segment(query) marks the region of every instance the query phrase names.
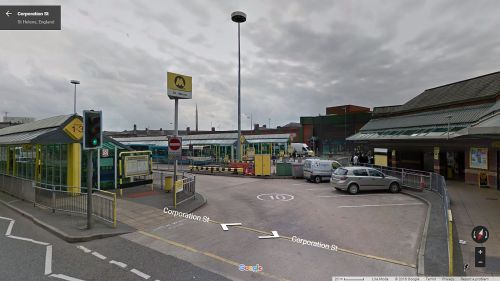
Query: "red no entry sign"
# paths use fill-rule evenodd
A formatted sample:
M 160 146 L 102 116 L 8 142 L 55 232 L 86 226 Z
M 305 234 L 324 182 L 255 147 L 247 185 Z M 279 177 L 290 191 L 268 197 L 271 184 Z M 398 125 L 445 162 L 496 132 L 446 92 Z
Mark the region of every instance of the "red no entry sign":
M 168 138 L 168 157 L 171 159 L 176 158 L 176 159 L 181 157 L 182 155 L 182 137 L 172 136 Z
M 173 137 L 171 139 L 170 137 L 169 144 L 169 148 L 172 150 L 176 150 L 180 149 L 182 145 L 181 144 L 181 140 L 179 138 Z

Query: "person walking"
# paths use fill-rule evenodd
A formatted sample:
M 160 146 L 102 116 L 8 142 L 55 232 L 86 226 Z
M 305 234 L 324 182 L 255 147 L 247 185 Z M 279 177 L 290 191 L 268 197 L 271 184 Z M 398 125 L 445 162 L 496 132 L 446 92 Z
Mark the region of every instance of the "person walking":
M 359 164 L 359 158 L 357 154 L 355 154 L 355 156 L 353 158 L 353 165 L 355 166 Z

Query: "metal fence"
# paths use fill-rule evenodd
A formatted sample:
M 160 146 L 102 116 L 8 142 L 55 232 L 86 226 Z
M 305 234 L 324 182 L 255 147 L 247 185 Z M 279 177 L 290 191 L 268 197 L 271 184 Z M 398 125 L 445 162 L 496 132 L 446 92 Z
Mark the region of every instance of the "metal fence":
M 86 192 L 77 192 L 67 191 L 69 188 L 62 186 L 52 186 L 51 188 L 36 186 L 34 186 L 35 193 L 34 200 L 34 205 L 44 207 L 50 209 L 54 212 L 56 211 L 67 212 L 82 215 L 87 215 L 87 200 L 88 196 Z M 116 194 L 104 191 L 99 191 L 97 190 L 92 193 L 92 215 L 97 218 L 109 223 L 114 227 L 116 227 Z
M 431 188 L 433 185 L 433 179 L 436 180 L 435 173 L 416 170 L 399 168 L 391 167 L 379 166 L 371 164 L 360 164 L 360 165 L 377 169 L 384 173 L 384 174 L 398 178 L 400 180 L 403 187 L 406 187 L 418 189 Z
M 34 195 L 35 197 L 33 186 L 33 181 L 9 175 L 0 174 L 0 190 L 5 192 L 15 197 L 32 202 L 34 201 Z
M 175 202 L 173 202 L 174 206 L 175 207 L 180 204 L 184 203 L 191 199 L 192 200 L 196 199 L 196 176 L 186 172 L 178 172 L 177 176 L 178 178 L 177 183 L 171 183 L 176 188 L 176 193 Z M 166 170 L 157 170 L 153 171 L 154 187 L 164 190 L 165 188 L 165 183 L 168 178 L 173 178 L 173 172 Z M 181 189 L 183 191 L 177 191 Z
M 442 217 L 442 221 L 446 227 L 446 231 L 448 247 L 449 271 L 450 277 L 453 273 L 453 246 L 452 221 L 450 203 L 445 177 L 437 173 L 397 168 L 380 166 L 369 164 L 362 164 L 363 166 L 372 167 L 381 171 L 385 174 L 396 177 L 400 179 L 404 187 L 416 188 L 420 190 L 426 189 L 437 193 L 441 197 L 443 209 L 440 212 Z

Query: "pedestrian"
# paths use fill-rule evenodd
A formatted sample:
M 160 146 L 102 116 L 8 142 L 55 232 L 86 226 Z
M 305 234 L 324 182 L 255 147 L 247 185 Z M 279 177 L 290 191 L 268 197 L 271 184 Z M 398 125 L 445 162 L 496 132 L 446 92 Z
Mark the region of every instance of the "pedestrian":
M 353 164 L 354 166 L 358 165 L 359 161 L 359 158 L 357 154 L 355 154 L 355 156 L 353 158 Z

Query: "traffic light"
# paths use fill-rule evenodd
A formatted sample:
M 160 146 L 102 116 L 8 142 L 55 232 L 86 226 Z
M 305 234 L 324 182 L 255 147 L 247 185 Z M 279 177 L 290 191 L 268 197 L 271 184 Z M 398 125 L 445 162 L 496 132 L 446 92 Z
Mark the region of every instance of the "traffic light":
M 101 147 L 102 143 L 102 111 L 85 110 L 83 116 L 84 122 L 84 126 L 83 149 L 96 149 Z

